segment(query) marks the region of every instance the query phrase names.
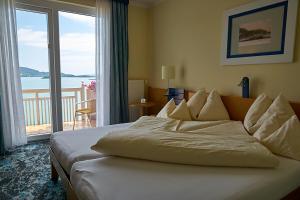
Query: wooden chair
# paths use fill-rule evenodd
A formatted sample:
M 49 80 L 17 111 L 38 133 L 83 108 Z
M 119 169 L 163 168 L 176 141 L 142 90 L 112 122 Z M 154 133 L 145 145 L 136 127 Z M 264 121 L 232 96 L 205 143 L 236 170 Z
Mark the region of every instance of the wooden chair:
M 91 114 L 92 114 L 96 113 L 96 109 L 95 107 L 96 103 L 96 99 L 89 99 L 91 100 L 82 101 L 75 104 L 78 105 L 86 105 L 86 107 L 81 107 L 79 110 L 76 105 L 76 107 L 74 115 L 73 124 L 73 131 L 75 128 L 76 118 L 80 116 L 87 116 L 87 117 L 90 127 L 92 127 L 91 120 Z

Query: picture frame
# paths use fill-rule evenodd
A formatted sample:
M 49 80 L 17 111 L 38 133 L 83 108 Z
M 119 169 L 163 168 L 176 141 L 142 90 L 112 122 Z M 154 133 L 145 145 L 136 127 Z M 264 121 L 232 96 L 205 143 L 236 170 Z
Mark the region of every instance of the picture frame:
M 260 0 L 255 2 L 229 10 L 224 13 L 221 55 L 221 65 L 228 65 L 259 64 L 270 63 L 284 63 L 293 62 L 296 31 L 298 6 L 298 0 Z

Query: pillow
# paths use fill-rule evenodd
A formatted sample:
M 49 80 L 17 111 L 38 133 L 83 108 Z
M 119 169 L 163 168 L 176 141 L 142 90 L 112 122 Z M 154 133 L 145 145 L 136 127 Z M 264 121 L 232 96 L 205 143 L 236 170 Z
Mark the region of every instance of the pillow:
M 190 113 L 190 112 L 187 105 L 186 100 L 183 99 L 181 102 L 169 116 L 171 118 L 179 120 L 187 121 L 191 121 L 192 119 Z
M 204 105 L 206 101 L 207 96 L 205 90 L 199 90 L 188 100 L 187 105 L 190 111 L 191 115 L 191 116 L 193 119 L 197 119 L 197 116 L 200 112 Z
M 244 122 L 245 129 L 251 134 L 253 134 L 256 130 L 254 129 L 258 127 L 253 127 L 257 122 L 261 116 L 265 113 L 272 103 L 272 101 L 266 94 L 262 94 L 260 95 L 259 95 L 249 109 L 245 117 Z
M 230 120 L 229 115 L 223 103 L 221 98 L 217 92 L 218 91 L 213 90 L 209 95 L 205 104 L 201 110 L 197 118 L 197 120 L 204 121 L 211 121 L 226 120 Z
M 276 114 L 277 116 L 278 124 L 279 122 L 280 126 L 285 122 L 292 116 L 295 114 L 291 106 L 288 101 L 287 101 L 283 95 L 279 95 L 273 102 L 266 112 L 264 113 L 253 127 L 254 130 L 258 130 L 261 126 L 267 119 L 271 118 L 272 115 Z
M 261 141 L 272 134 L 274 132 L 280 128 L 284 122 L 281 122 L 279 119 L 277 114 L 273 114 L 271 117 L 264 121 L 264 122 L 254 134 L 253 136 L 259 140 L 260 141 Z
M 162 109 L 157 115 L 157 117 L 164 118 L 169 118 L 169 115 L 175 110 L 176 106 L 174 100 L 175 99 L 171 99 Z
M 283 124 L 280 128 L 268 137 L 263 140 L 263 144 L 268 148 L 274 153 L 283 156 L 291 158 L 300 161 L 300 124 L 299 120 L 296 115 L 293 115 L 290 119 Z

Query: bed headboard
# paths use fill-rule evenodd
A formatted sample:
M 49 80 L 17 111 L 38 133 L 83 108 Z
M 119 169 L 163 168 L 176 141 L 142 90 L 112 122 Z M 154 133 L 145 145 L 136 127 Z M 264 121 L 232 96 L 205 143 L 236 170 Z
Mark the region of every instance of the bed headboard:
M 254 101 L 256 99 L 248 98 L 250 99 L 234 96 L 221 96 L 223 102 L 232 120 L 243 121 L 246 114 L 248 110 Z M 163 107 L 167 100 L 166 99 L 164 95 L 165 93 L 166 95 L 166 91 L 165 89 L 153 88 L 149 87 L 149 97 L 148 97 L 150 101 L 153 101 L 157 104 L 156 108 L 152 109 L 150 113 L 155 114 Z M 300 103 L 291 102 L 291 105 L 299 119 L 300 119 Z M 186 91 L 185 96 L 186 100 L 187 100 L 196 92 L 190 91 Z

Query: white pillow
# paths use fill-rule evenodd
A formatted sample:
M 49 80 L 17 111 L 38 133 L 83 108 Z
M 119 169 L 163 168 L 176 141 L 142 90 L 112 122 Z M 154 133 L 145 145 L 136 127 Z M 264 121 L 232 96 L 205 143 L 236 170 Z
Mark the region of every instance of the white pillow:
M 206 101 L 207 95 L 205 91 L 206 90 L 199 90 L 188 100 L 187 105 L 190 111 L 192 119 L 197 119 L 197 116 L 200 112 L 204 105 Z
M 188 108 L 186 101 L 183 99 L 181 102 L 169 116 L 170 118 L 184 121 L 190 121 L 192 120 L 189 109 Z
M 217 92 L 218 91 L 212 90 L 214 91 L 211 91 L 204 106 L 201 110 L 197 118 L 197 120 L 204 121 L 211 121 L 226 120 L 230 120 L 229 114 L 228 113 L 223 103 L 221 98 Z
M 271 118 L 273 114 L 277 115 L 277 119 L 280 125 L 280 126 L 285 122 L 292 116 L 295 114 L 291 106 L 288 101 L 287 101 L 283 95 L 279 95 L 273 102 L 266 112 L 262 115 L 255 125 L 253 126 L 254 130 L 258 130 L 261 126 L 267 119 Z
M 260 141 L 261 141 L 272 134 L 274 132 L 280 128 L 284 122 L 280 121 L 277 114 L 273 114 L 271 117 L 264 121 L 264 122 L 254 134 L 253 136 L 259 140 Z
M 244 125 L 247 131 L 251 134 L 252 134 L 256 131 L 254 126 L 263 114 L 265 113 L 272 103 L 272 101 L 266 94 L 263 94 L 259 95 L 249 109 L 245 117 L 244 121 Z
M 263 144 L 268 148 L 274 153 L 283 156 L 295 159 L 300 161 L 300 123 L 296 115 L 293 115 L 290 119 L 283 124 L 280 128 L 268 137 L 263 140 Z
M 175 99 L 171 99 L 162 109 L 157 115 L 157 117 L 164 118 L 169 118 L 169 115 L 175 110 L 176 106 L 174 100 Z

